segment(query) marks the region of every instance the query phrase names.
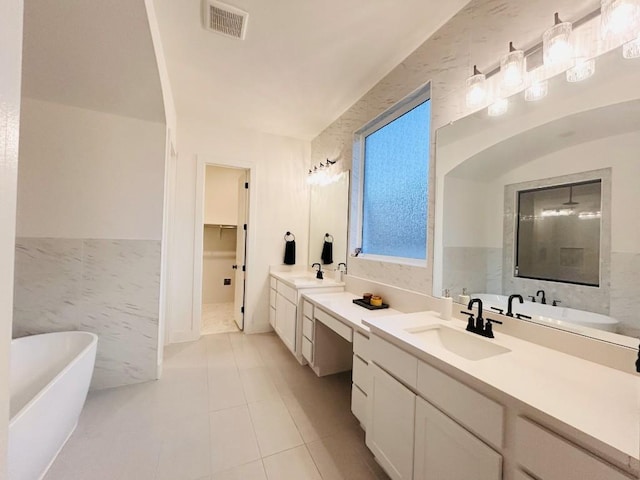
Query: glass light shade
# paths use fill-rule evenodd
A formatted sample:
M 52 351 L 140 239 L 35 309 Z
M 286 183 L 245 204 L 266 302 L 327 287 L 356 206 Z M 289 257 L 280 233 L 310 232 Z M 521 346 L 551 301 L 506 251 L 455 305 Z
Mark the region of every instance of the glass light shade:
M 623 58 L 629 59 L 640 58 L 640 35 L 636 39 L 626 43 L 623 46 Z
M 603 38 L 608 36 L 621 37 L 637 31 L 640 27 L 640 0 L 601 0 L 601 31 Z
M 574 66 L 566 71 L 566 78 L 568 82 L 579 82 L 584 80 L 592 76 L 595 72 L 595 59 L 577 58 Z
M 573 25 L 569 22 L 560 22 L 543 33 L 543 60 L 545 65 L 555 65 L 570 61 L 573 54 L 573 50 L 570 39 Z
M 500 63 L 501 81 L 504 88 L 508 90 L 512 90 L 522 85 L 524 81 L 525 62 L 523 50 L 513 50 L 501 58 Z
M 536 101 L 541 99 L 547 96 L 548 92 L 548 83 L 547 79 L 542 81 L 537 81 L 531 84 L 525 91 L 525 101 Z
M 466 103 L 467 107 L 472 108 L 479 107 L 483 105 L 486 99 L 487 92 L 486 89 L 486 75 L 479 73 L 468 78 L 466 84 Z
M 502 115 L 507 112 L 508 108 L 508 100 L 505 98 L 499 98 L 494 101 L 488 108 L 488 115 L 493 117 Z

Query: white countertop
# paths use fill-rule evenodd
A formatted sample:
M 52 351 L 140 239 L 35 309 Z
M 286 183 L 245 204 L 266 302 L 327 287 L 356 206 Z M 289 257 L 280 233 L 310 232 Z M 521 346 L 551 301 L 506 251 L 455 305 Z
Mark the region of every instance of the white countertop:
M 373 332 L 428 363 L 439 365 L 443 362 L 454 369 L 519 401 L 526 404 L 589 437 L 584 439 L 590 446 L 595 439 L 598 448 L 606 455 L 636 470 L 640 468 L 640 377 L 629 374 L 500 333 L 500 325 L 494 326 L 495 339 L 479 339 L 507 347 L 512 351 L 480 360 L 468 360 L 444 348 L 429 343 L 405 330 L 440 323 L 452 328 L 464 331 L 466 323 L 455 319 L 448 321 L 440 319 L 437 312 L 421 312 L 382 318 L 366 317 L 365 324 Z
M 353 299 L 363 297 L 347 292 L 341 292 L 337 293 L 321 293 L 305 294 L 302 296 L 334 316 L 346 324 L 366 335 L 369 336 L 369 328 L 363 324 L 363 320 L 399 315 L 402 313 L 391 308 L 376 310 L 369 310 L 353 303 Z
M 344 287 L 344 282 L 337 281 L 332 278 L 327 278 L 327 272 L 323 270 L 325 277 L 324 279 L 317 279 L 315 271 L 302 270 L 280 271 L 271 270 L 269 275 L 271 275 L 289 286 L 297 289 L 308 288 L 339 287 Z

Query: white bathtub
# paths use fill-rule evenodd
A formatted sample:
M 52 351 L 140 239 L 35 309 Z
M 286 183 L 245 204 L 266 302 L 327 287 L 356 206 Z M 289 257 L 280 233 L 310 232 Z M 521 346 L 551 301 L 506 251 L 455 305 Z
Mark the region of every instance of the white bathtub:
M 10 388 L 10 413 L 8 455 L 9 480 L 34 480 L 42 478 L 74 430 L 85 401 L 94 367 L 97 343 L 97 335 L 86 332 L 62 332 L 29 336 L 13 340 L 11 344 Z
M 537 321 L 553 324 L 562 325 L 564 321 L 569 324 L 578 325 L 616 333 L 619 321 L 606 315 L 569 308 L 525 301 L 521 305 L 516 298 L 512 303 L 512 309 L 513 313 L 520 313 L 530 316 Z M 485 311 L 490 311 L 491 306 L 503 309 L 506 314 L 508 303 L 508 296 L 494 294 L 480 293 L 471 295 L 471 298 L 478 298 L 482 300 Z

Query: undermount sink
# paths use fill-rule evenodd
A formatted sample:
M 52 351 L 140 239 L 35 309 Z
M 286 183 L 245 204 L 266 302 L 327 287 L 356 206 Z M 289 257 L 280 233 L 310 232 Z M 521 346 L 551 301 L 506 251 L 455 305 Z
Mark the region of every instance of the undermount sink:
M 435 325 L 427 327 L 408 329 L 407 332 L 426 342 L 430 345 L 437 346 L 469 360 L 481 360 L 505 353 L 511 352 L 511 350 L 472 333 L 458 330 L 442 325 Z

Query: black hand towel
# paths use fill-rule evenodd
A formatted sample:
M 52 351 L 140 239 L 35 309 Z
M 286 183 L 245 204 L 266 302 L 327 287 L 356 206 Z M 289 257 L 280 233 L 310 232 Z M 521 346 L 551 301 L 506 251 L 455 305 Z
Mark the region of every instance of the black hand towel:
M 332 247 L 333 243 L 332 242 L 324 241 L 324 242 L 321 255 L 321 259 L 324 265 L 325 264 L 329 264 L 333 263 L 333 251 Z
M 295 254 L 296 256 L 295 247 L 295 240 L 289 240 L 291 241 L 286 241 L 285 245 L 284 260 L 284 264 L 290 265 L 294 265 L 295 263 Z

